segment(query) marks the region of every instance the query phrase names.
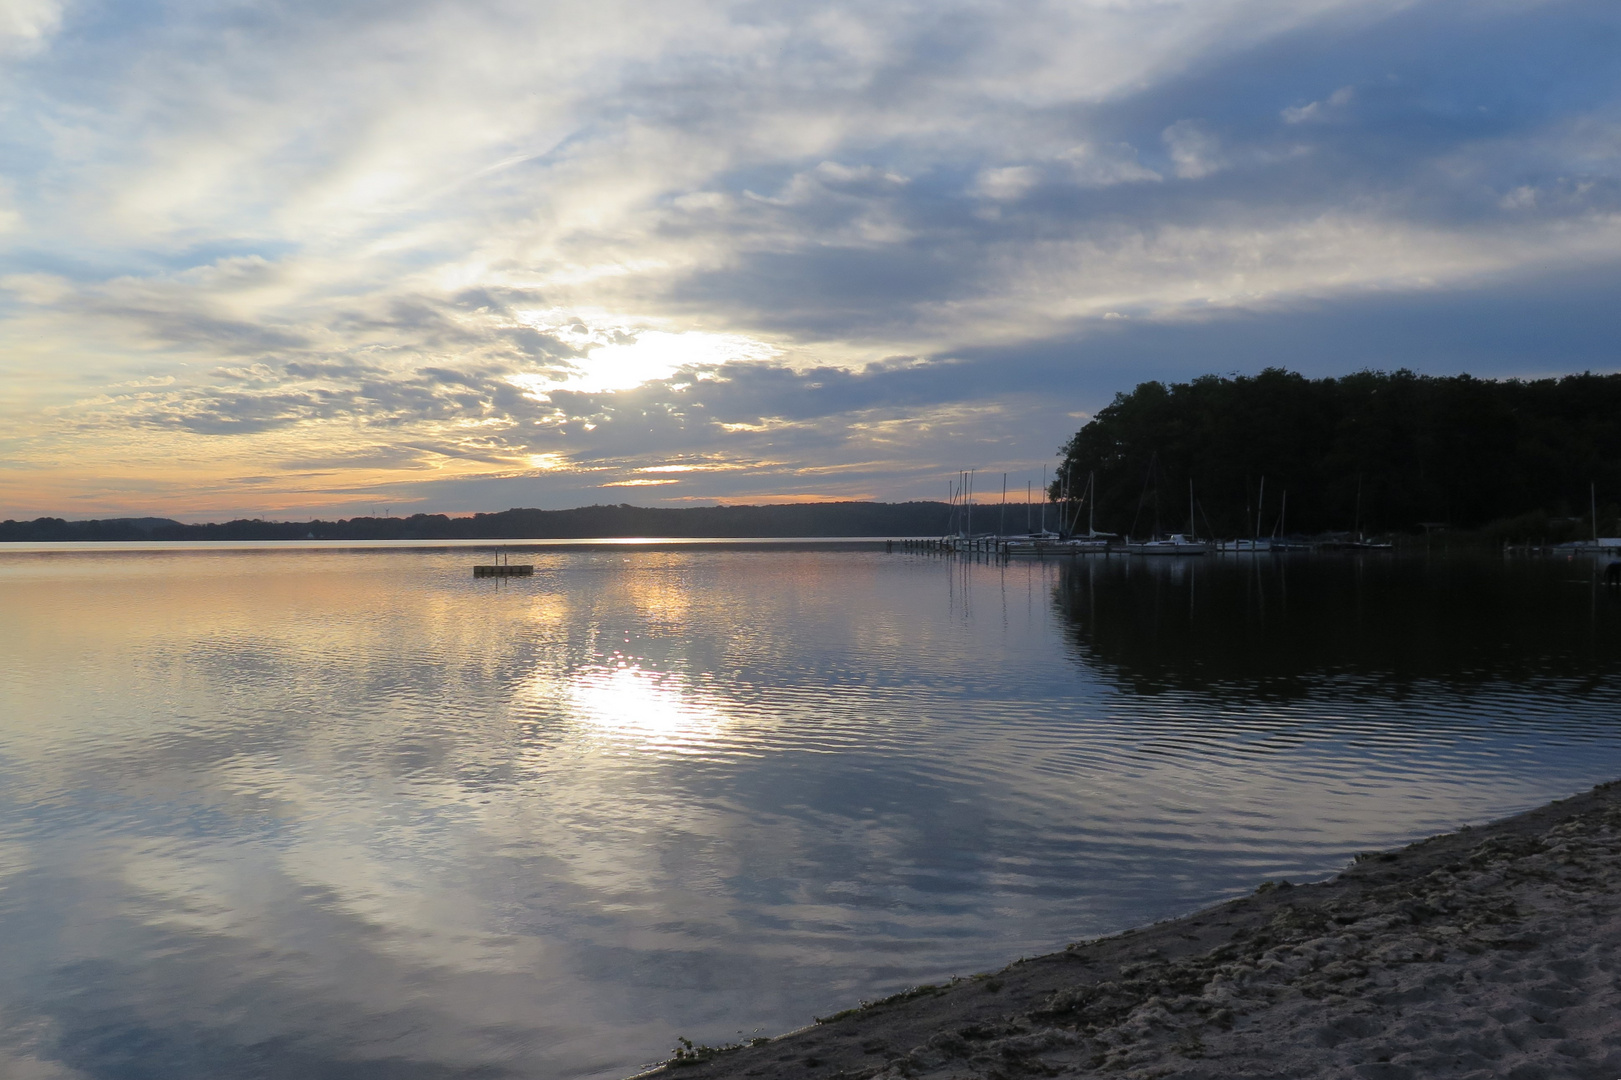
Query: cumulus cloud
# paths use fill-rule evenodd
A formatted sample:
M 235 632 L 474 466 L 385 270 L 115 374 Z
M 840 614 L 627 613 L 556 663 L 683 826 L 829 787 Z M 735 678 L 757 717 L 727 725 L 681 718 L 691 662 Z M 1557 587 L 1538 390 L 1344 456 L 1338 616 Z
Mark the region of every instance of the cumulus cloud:
M 432 474 L 439 500 L 527 477 L 558 497 L 639 479 L 660 499 L 855 490 L 905 498 L 929 471 L 972 461 L 1037 469 L 1082 413 L 1135 380 L 1181 369 L 1186 353 L 1154 353 L 1155 329 L 1240 315 L 1261 341 L 1279 321 L 1385 298 L 1440 296 L 1611 265 L 1621 232 L 1621 81 L 1603 44 L 1616 16 L 1599 0 L 1504 3 L 1466 10 L 1435 0 L 1132 0 L 1126 3 L 971 0 L 929 6 L 782 2 L 742 9 L 714 0 L 660 4 L 416 0 L 389 6 L 273 0 L 148 10 L 16 0 L 0 8 L 0 46 L 17 58 L 0 81 L 0 376 L 7 380 L 0 501 L 43 512 L 48 492 L 138 491 L 159 511 L 188 491 L 202 513 L 233 476 L 250 477 L 260 505 L 317 505 Z M 694 463 L 705 468 L 650 476 L 636 470 Z

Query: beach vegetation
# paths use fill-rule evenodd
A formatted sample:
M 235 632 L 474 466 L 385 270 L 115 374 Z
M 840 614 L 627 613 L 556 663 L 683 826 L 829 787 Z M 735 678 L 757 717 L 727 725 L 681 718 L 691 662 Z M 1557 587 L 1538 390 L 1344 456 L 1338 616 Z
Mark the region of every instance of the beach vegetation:
M 682 1036 L 677 1036 L 677 1044 L 665 1065 L 674 1068 L 694 1066 L 713 1060 L 721 1055 L 743 1049 L 747 1046 L 755 1046 L 767 1043 L 769 1039 L 762 1037 L 752 1038 L 742 1041 L 714 1046 L 703 1044 L 695 1044 L 692 1040 Z

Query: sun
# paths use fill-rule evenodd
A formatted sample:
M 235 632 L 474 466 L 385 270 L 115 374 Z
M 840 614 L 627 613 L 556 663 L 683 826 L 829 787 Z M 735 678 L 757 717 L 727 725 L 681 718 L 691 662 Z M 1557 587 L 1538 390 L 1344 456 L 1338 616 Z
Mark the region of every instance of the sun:
M 691 330 L 677 332 L 601 324 L 588 327 L 580 317 L 556 312 L 526 312 L 520 314 L 520 320 L 583 351 L 584 356 L 575 362 L 575 373 L 546 377 L 527 375 L 514 377 L 512 381 L 533 395 L 556 389 L 593 393 L 626 391 L 668 377 L 686 368 L 705 368 L 733 362 L 761 362 L 780 356 L 782 351 L 766 342 L 740 335 Z

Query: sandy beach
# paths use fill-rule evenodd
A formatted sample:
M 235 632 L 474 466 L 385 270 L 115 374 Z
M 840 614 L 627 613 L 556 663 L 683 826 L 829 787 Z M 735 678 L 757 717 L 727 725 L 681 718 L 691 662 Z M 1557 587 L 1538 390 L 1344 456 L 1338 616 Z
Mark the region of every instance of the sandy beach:
M 1262 883 L 1254 894 L 1177 919 L 1016 962 L 999 972 L 923 987 L 826 1018 L 803 1030 L 721 1053 L 700 1046 L 654 1074 L 662 1077 L 872 1080 L 1073 1075 L 1194 1080 L 1225 1078 L 1513 1078 L 1621 1078 L 1621 781 L 1482 827 L 1436 836 L 1395 851 L 1363 855 L 1340 875 L 1320 884 Z

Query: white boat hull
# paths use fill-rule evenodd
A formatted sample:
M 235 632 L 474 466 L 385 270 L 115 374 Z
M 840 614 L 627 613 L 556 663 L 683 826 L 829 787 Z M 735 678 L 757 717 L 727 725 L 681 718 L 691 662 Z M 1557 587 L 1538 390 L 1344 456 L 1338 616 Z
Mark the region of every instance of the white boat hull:
M 1126 552 L 1134 555 L 1153 556 L 1192 556 L 1209 554 L 1213 549 L 1212 544 L 1195 540 L 1191 540 L 1179 535 L 1173 535 L 1170 539 L 1129 543 L 1125 545 Z
M 1071 556 L 1085 554 L 1106 554 L 1111 549 L 1107 540 L 1055 540 L 1053 541 L 1009 541 L 1004 546 L 1004 552 L 1011 557 L 1048 557 Z

